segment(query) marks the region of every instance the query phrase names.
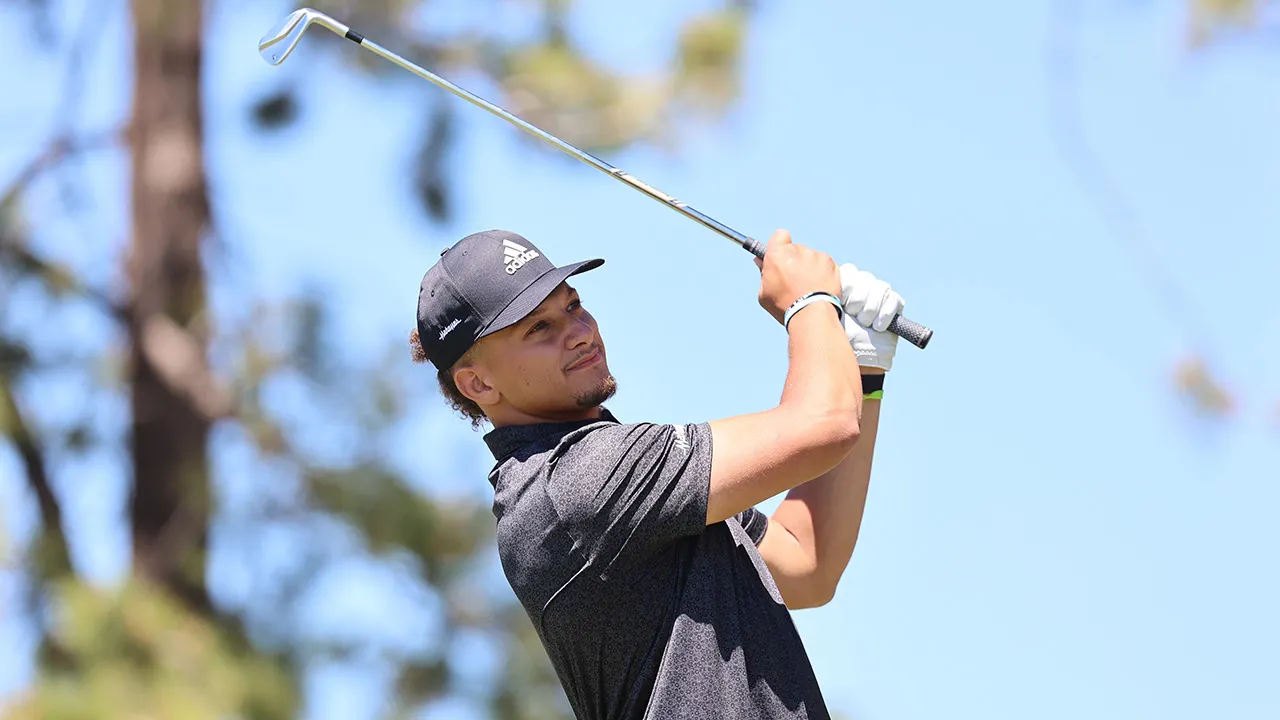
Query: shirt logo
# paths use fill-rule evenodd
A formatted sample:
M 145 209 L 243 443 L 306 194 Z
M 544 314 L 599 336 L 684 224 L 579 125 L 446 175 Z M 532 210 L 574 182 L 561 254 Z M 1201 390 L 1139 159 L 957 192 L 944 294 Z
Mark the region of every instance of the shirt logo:
M 685 426 L 681 425 L 673 425 L 674 443 L 675 447 L 681 450 L 690 450 L 690 445 Z
M 461 320 L 459 319 L 455 319 L 440 332 L 439 337 L 440 340 L 444 340 L 447 335 L 460 324 Z
M 503 259 L 506 273 L 512 275 L 528 262 L 540 256 L 538 252 L 531 250 L 509 240 L 503 240 L 504 252 L 504 257 Z

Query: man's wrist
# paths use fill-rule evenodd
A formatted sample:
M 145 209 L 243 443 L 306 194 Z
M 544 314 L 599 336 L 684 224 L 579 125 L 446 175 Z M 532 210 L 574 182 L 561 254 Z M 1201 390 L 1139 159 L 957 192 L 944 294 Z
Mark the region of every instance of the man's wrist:
M 861 380 L 864 400 L 882 400 L 885 375 L 882 369 L 876 368 L 861 368 Z M 873 370 L 877 372 L 869 372 Z
M 810 305 L 815 304 L 828 305 L 832 306 L 837 315 L 837 320 L 843 322 L 844 309 L 839 298 L 831 293 L 823 291 L 816 291 L 800 297 L 784 312 L 783 322 L 784 328 L 789 330 L 790 323 L 795 316 Z

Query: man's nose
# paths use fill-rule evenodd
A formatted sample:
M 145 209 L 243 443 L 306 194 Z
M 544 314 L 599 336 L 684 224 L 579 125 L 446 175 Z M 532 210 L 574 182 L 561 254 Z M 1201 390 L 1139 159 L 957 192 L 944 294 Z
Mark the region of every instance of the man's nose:
M 590 324 L 584 318 L 571 318 L 569 322 L 569 326 L 567 342 L 569 349 L 590 343 L 594 336 L 594 330 Z

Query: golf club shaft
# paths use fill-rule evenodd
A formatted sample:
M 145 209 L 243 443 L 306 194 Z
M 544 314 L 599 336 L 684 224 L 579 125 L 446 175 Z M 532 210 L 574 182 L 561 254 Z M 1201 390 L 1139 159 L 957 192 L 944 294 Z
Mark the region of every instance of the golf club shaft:
M 346 28 L 344 36 L 358 45 L 384 58 L 524 130 L 574 157 L 623 182 L 738 244 L 757 257 L 764 259 L 766 245 L 729 227 L 606 162 L 521 119 L 500 107 L 429 71 L 366 38 L 353 30 Z M 922 349 L 927 345 L 932 335 L 931 330 L 899 314 L 888 327 L 890 331 Z
M 651 197 L 670 206 L 685 215 L 744 247 L 759 257 L 763 258 L 765 245 L 721 223 L 614 166 L 552 135 L 512 114 L 504 109 L 409 61 L 352 31 L 345 36 L 365 48 L 383 57 L 486 110 L 588 164 L 624 182 Z

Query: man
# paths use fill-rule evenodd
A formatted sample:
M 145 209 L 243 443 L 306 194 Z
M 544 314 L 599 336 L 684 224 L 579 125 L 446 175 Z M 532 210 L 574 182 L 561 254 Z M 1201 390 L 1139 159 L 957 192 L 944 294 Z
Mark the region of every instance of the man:
M 661 718 L 826 718 L 830 716 L 789 610 L 819 606 L 830 600 L 855 545 L 864 505 L 878 420 L 879 390 L 896 348 L 896 337 L 884 331 L 904 302 L 884 281 L 774 233 L 762 262 L 758 302 L 787 329 L 790 365 L 778 406 L 761 412 L 689 425 L 622 422 L 602 405 L 616 392 L 600 330 L 568 278 L 603 265 L 599 258 L 557 268 L 532 242 L 512 232 L 494 230 L 469 235 L 447 250 L 423 278 L 412 342 L 415 359 L 435 364 L 445 397 L 476 424 L 494 425 L 484 438 L 496 461 L 491 474 L 500 558 L 507 578 L 540 636 L 577 717 L 584 719 Z M 713 322 L 715 298 L 693 296 L 679 322 Z M 777 512 L 767 517 L 754 506 L 787 491 Z

